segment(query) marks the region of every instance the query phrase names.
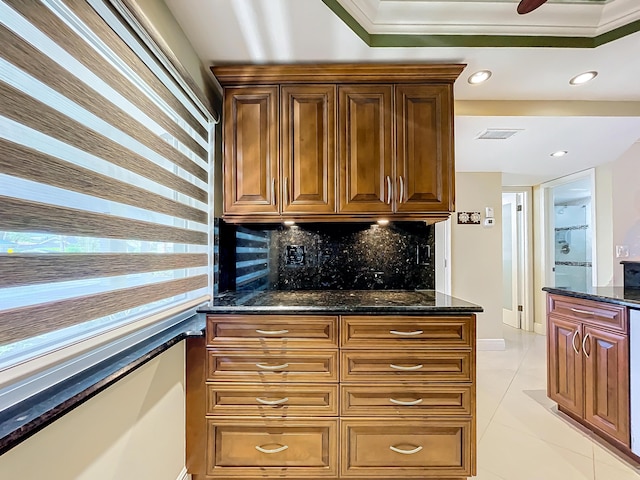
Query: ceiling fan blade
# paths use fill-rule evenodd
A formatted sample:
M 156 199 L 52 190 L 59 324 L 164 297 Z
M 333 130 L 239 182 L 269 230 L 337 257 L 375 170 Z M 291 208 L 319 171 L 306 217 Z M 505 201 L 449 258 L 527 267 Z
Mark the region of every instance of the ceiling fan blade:
M 526 14 L 531 12 L 539 7 L 544 4 L 548 0 L 521 0 L 517 8 L 517 14 Z

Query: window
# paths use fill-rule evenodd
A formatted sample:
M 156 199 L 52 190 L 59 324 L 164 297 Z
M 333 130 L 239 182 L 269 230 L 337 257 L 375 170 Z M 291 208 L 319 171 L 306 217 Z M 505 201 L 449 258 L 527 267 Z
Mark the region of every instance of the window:
M 27 359 L 125 325 L 163 316 L 163 312 L 186 310 L 207 300 L 210 294 L 210 170 L 213 117 L 166 60 L 142 40 L 107 0 L 0 0 L 0 211 L 0 371 Z

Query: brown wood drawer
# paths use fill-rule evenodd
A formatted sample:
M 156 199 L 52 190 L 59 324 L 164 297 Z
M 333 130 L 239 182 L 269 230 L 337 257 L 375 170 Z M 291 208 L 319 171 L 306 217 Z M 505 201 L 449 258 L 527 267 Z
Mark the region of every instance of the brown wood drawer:
M 345 477 L 390 478 L 403 478 L 412 477 L 427 478 L 468 477 L 475 473 L 475 463 L 471 419 L 440 419 L 404 420 L 372 418 L 368 419 L 341 419 L 341 475 Z
M 207 475 L 222 477 L 313 477 L 336 476 L 338 467 L 338 420 L 313 420 L 299 419 L 273 420 L 230 418 L 209 418 L 207 422 Z
M 214 381 L 258 382 L 278 383 L 301 382 L 337 382 L 338 376 L 338 357 L 337 350 L 331 351 L 283 351 L 279 353 L 270 354 L 257 350 L 227 351 L 215 350 L 217 351 L 208 350 L 207 355 L 207 380 Z
M 217 347 L 244 347 L 257 348 L 261 347 L 300 348 L 336 348 L 338 344 L 338 334 L 337 329 L 338 321 L 336 316 L 258 315 L 226 315 L 222 316 L 208 316 L 206 332 L 207 345 Z
M 299 416 L 338 416 L 338 384 L 298 384 L 294 385 L 280 384 L 265 384 L 207 383 L 207 415 L 224 415 L 228 416 L 239 415 L 270 417 Z
M 626 307 L 607 303 L 550 294 L 548 297 L 548 313 L 560 315 L 571 318 L 580 322 L 604 327 L 610 329 L 626 333 L 628 324 Z
M 436 381 L 469 382 L 473 380 L 474 361 L 473 352 L 463 351 L 432 352 L 426 351 L 390 351 L 356 351 L 342 352 L 341 363 L 341 381 L 346 382 L 371 381 L 389 382 Z
M 346 316 L 341 318 L 341 346 L 351 348 L 379 348 L 383 347 L 400 348 L 442 348 L 471 348 L 473 344 L 475 323 L 472 317 L 456 317 L 436 316 L 432 317 L 370 316 Z
M 419 415 L 417 416 L 434 415 L 442 416 L 451 415 L 469 415 L 473 414 L 472 401 L 472 387 L 468 385 L 402 385 L 379 385 L 371 386 L 342 384 L 340 388 L 341 394 L 341 414 L 345 416 L 392 416 L 397 415 L 406 416 Z

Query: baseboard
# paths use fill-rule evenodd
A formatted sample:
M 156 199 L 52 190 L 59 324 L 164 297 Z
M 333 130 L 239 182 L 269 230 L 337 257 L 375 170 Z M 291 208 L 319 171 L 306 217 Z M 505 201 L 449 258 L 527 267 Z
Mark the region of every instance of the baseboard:
M 506 346 L 505 340 L 501 338 L 494 339 L 477 339 L 477 351 L 500 351 L 505 350 Z
M 539 334 L 545 336 L 546 334 L 546 327 L 544 324 L 540 323 L 534 323 L 534 333 Z
M 191 480 L 191 476 L 192 475 L 188 474 L 186 467 L 183 467 L 182 471 L 179 474 L 176 479 L 177 480 Z

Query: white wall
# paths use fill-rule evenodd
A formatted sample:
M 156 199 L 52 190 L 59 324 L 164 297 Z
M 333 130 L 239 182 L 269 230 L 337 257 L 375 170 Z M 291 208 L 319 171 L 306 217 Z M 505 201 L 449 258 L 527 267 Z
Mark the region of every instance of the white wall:
M 477 333 L 478 339 L 502 339 L 502 225 L 501 216 L 502 194 L 502 173 L 488 173 L 456 172 L 456 211 L 481 212 L 484 220 L 485 207 L 494 207 L 496 222 L 492 228 L 475 225 L 457 224 L 457 213 L 452 214 L 451 243 L 451 259 L 452 295 L 480 305 L 484 308 L 484 313 L 478 314 Z
M 165 480 L 176 480 L 185 464 L 185 342 L 183 341 L 157 357 L 12 449 L 0 457 L 0 479 L 40 480 L 140 480 L 144 479 Z
M 623 272 L 620 260 L 640 260 L 640 142 L 633 145 L 627 152 L 612 164 L 612 182 L 615 187 L 613 191 L 613 239 L 614 247 L 610 254 L 613 259 L 614 277 L 613 284 L 619 286 L 623 286 Z M 615 258 L 615 245 L 626 245 L 629 250 L 629 258 Z

